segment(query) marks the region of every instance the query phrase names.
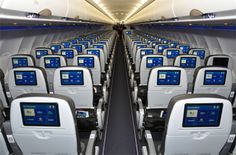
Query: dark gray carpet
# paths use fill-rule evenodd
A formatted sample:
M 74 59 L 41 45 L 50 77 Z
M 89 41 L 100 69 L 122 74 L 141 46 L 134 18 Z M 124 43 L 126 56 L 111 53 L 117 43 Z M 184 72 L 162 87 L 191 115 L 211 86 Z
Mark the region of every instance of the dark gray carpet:
M 111 96 L 108 120 L 107 133 L 105 141 L 105 149 L 103 153 L 106 155 L 137 155 L 135 137 L 133 130 L 134 130 L 131 114 L 132 114 L 130 106 L 130 101 L 128 87 L 127 82 L 128 78 L 126 73 L 126 69 L 124 48 L 121 39 L 117 39 L 116 54 L 114 63 L 114 70 Z

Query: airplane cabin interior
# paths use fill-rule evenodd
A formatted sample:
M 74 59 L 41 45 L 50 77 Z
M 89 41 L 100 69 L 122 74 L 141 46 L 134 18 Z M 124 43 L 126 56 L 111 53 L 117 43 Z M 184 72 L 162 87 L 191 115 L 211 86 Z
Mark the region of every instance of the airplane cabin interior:
M 236 155 L 236 28 L 236 0 L 105 0 L 0 0 L 0 155 Z

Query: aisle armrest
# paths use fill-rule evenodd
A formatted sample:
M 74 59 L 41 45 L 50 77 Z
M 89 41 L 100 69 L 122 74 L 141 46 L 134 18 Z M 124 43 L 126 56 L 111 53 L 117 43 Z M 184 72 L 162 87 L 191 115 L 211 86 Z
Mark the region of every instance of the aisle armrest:
M 137 102 L 138 104 L 138 106 L 139 118 L 137 118 L 138 120 L 138 129 L 142 129 L 143 127 L 143 123 L 145 111 L 143 106 L 142 101 L 139 97 Z
M 130 78 L 130 86 L 133 90 L 134 82 L 134 74 L 132 70 Z
M 107 103 L 108 96 L 107 85 L 107 81 L 104 81 L 103 88 L 102 87 L 103 95 L 104 103 Z
M 149 154 L 150 155 L 157 155 L 154 143 L 151 133 L 149 130 L 145 130 L 144 136 L 147 142 L 148 147 L 147 147 Z
M 137 103 L 138 97 L 138 86 L 136 82 L 134 84 L 133 97 L 133 102 L 136 103 Z
M 106 85 L 108 89 L 110 86 L 110 78 L 109 73 L 106 73 Z
M 98 127 L 99 129 L 103 129 L 103 119 L 104 121 L 103 115 L 104 117 L 103 112 L 103 106 L 104 102 L 102 98 L 100 98 L 99 101 L 97 108 L 97 115 Z
M 92 130 L 90 134 L 86 149 L 85 155 L 91 155 L 96 154 L 95 151 L 96 153 L 95 147 L 95 143 L 97 136 L 97 131 L 96 130 Z

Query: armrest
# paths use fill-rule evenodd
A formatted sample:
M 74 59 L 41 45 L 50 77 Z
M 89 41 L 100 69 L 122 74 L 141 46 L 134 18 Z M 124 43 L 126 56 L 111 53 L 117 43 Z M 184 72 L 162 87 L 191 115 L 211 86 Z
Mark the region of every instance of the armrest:
M 154 143 L 151 133 L 149 130 L 145 130 L 145 135 L 144 136 L 147 142 L 148 148 L 147 148 L 150 155 L 157 155 Z
M 134 82 L 134 86 L 133 95 L 133 102 L 136 103 L 138 99 L 138 87 L 136 82 Z
M 103 96 L 104 102 L 107 103 L 108 94 L 107 87 L 107 81 L 104 81 L 104 84 L 102 88 Z
M 100 98 L 99 101 L 98 105 L 96 110 L 97 114 L 98 127 L 99 129 L 103 129 L 103 111 L 102 107 L 103 109 L 103 104 L 104 102 L 102 98 Z
M 109 73 L 106 73 L 106 83 L 107 89 L 110 85 L 110 77 Z M 105 82 L 104 81 L 104 83 L 105 83 Z
M 145 112 L 142 102 L 143 101 L 139 98 L 138 97 L 138 102 L 137 100 L 139 111 L 139 116 L 138 129 L 142 129 L 143 127 L 144 114 Z
M 228 98 L 231 102 L 233 106 L 234 107 L 235 107 L 234 102 L 235 104 L 235 95 L 236 87 L 236 83 L 233 83 L 232 86 L 230 94 Z
M 131 77 L 132 72 L 133 72 L 131 64 L 130 64 L 128 68 L 129 77 Z
M 97 136 L 97 131 L 96 130 L 92 130 L 90 134 L 90 136 L 87 144 L 86 149 L 85 155 L 93 155 L 93 154 L 95 147 L 94 147 Z
M 111 77 L 112 71 L 112 64 L 109 64 L 107 74 L 108 72 L 109 77 Z
M 134 84 L 134 73 L 132 71 L 130 79 L 130 87 L 133 88 Z
M 147 147 L 146 146 L 142 146 L 142 155 L 148 155 Z

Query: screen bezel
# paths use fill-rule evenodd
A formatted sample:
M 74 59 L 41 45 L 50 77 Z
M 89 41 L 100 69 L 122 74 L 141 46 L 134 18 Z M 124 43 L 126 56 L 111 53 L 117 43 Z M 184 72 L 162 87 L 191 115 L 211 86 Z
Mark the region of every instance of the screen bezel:
M 75 57 L 75 53 L 74 50 L 61 50 L 61 55 L 65 57 L 67 59 L 73 59 Z M 73 57 L 67 57 L 67 56 L 62 54 L 62 52 L 67 52 L 68 51 L 72 51 L 73 55 Z
M 20 102 L 21 115 L 22 119 L 22 124 L 25 126 L 35 126 L 33 127 L 37 126 L 42 127 L 42 126 L 49 127 L 59 127 L 61 126 L 60 117 L 60 112 L 58 107 L 58 103 L 52 102 L 44 103 L 36 102 L 30 103 L 32 102 Z M 25 115 L 24 117 L 24 112 L 23 105 L 26 104 L 36 104 L 41 105 L 39 104 L 43 105 L 47 104 L 48 105 L 53 105 L 55 106 L 57 111 L 58 111 L 57 120 L 58 120 L 58 124 L 54 125 L 41 125 L 43 124 L 39 125 L 30 125 L 25 123 L 24 119 Z
M 143 56 L 147 55 L 151 55 L 154 54 L 154 50 L 152 49 L 141 49 L 140 52 L 140 59 L 144 58 L 143 57 Z M 146 54 L 146 51 L 152 51 L 152 54 Z M 145 54 L 143 55 L 142 56 L 142 52 L 145 52 Z
M 95 48 L 104 50 L 105 46 L 104 44 L 100 44 L 100 45 L 93 45 L 93 48 Z M 100 48 L 100 46 L 102 46 L 102 48 Z M 99 46 L 99 47 L 95 47 L 98 46 Z
M 12 67 L 15 68 L 24 67 L 28 67 L 29 65 L 28 58 L 24 57 L 12 57 Z M 20 66 L 14 67 L 14 62 L 13 64 L 14 59 L 18 59 L 16 60 L 22 59 L 26 59 L 27 65 L 28 66 Z
M 193 126 L 189 126 L 184 124 L 184 119 L 187 114 L 187 110 L 186 110 L 188 105 L 194 106 L 197 105 L 195 106 L 203 105 L 207 106 L 211 106 L 214 104 L 205 103 L 201 104 L 193 103 L 186 103 L 184 107 L 184 113 L 182 121 L 182 127 L 187 128 L 191 128 L 206 127 L 219 127 L 221 123 L 221 119 L 223 108 L 223 103 L 216 103 L 213 105 L 222 107 L 220 109 L 220 111 L 219 120 L 217 125 L 210 125 L 206 126 L 206 125 Z
M 15 84 L 17 86 L 37 86 L 38 84 L 37 85 L 37 80 L 36 71 L 20 71 L 16 70 L 15 72 L 14 70 L 14 74 Z M 17 84 L 16 81 L 16 72 L 34 72 L 35 84 L 31 85 L 27 84 Z
M 71 47 L 72 48 L 76 50 L 78 51 L 76 52 L 82 53 L 83 51 L 83 45 L 82 44 L 76 45 L 72 44 Z M 80 47 L 80 50 L 79 50 L 75 47 Z
M 67 86 L 72 85 L 83 86 L 84 84 L 84 71 L 83 70 L 60 70 L 60 82 L 62 86 L 67 85 Z M 82 76 L 82 84 L 62 84 L 62 73 L 65 72 L 71 72 L 72 71 L 72 72 L 76 71 L 76 72 L 80 71 Z
M 202 58 L 202 60 L 205 59 L 206 55 L 206 51 L 202 49 L 203 50 L 198 49 L 200 50 L 195 50 L 197 49 L 193 50 L 193 55 L 199 56 L 201 60 Z M 196 52 L 201 52 L 204 51 L 204 57 L 203 59 L 200 55 L 196 54 L 198 53 L 194 54 Z
M 212 60 L 213 66 L 223 67 L 227 68 L 229 65 L 229 58 L 227 57 L 217 57 L 213 58 L 213 62 Z M 218 62 L 222 60 L 223 58 L 225 62 L 226 59 L 227 61 L 227 66 L 219 65 L 214 64 L 216 63 L 216 60 Z
M 196 68 L 197 62 L 196 63 L 197 59 L 196 57 L 182 57 L 180 58 L 180 67 L 185 68 Z M 189 59 L 190 58 L 192 58 L 190 59 L 195 58 L 194 59 L 195 62 L 194 67 L 185 67 L 181 66 L 181 64 L 184 64 L 182 63 L 181 63 L 183 58 L 184 59 Z
M 161 58 L 162 59 L 161 62 L 162 60 L 162 65 L 159 66 L 163 66 L 163 62 L 163 57 L 148 57 L 146 59 L 146 68 L 153 68 L 158 66 L 148 67 L 148 59 L 153 59 L 157 58 L 160 59 Z
M 46 68 L 50 68 L 48 69 L 53 68 L 60 68 L 61 66 L 61 62 L 60 57 L 44 57 L 44 67 Z M 46 64 L 46 59 L 50 59 L 53 58 L 59 59 L 59 67 L 47 67 Z
M 87 59 L 92 59 L 90 58 L 94 59 L 92 60 L 93 62 L 93 66 L 92 67 L 82 66 L 80 67 L 93 68 L 95 67 L 95 61 L 94 57 L 81 57 L 77 57 L 77 62 L 79 67 L 80 66 L 79 63 L 80 65 L 79 60 L 80 58 Z
M 41 57 L 45 56 L 45 55 L 41 55 L 40 53 L 40 58 L 37 54 L 37 52 L 42 51 L 47 51 L 47 52 L 46 56 L 47 55 L 49 55 L 49 51 L 47 49 L 43 50 L 45 49 L 36 49 L 35 51 L 35 55 L 36 59 L 40 59 Z
M 227 71 L 225 70 L 205 70 L 204 75 L 203 81 L 203 85 L 209 85 L 207 86 L 211 85 L 209 86 L 214 85 L 225 85 L 227 75 Z M 208 72 L 225 72 L 224 84 L 206 84 L 205 79 L 207 71 Z
M 95 50 L 90 49 L 92 50 L 87 50 L 87 55 L 89 51 L 90 52 L 95 52 L 93 51 L 98 52 L 99 55 L 95 54 L 90 54 L 93 55 L 98 56 L 100 59 L 101 52 L 100 54 L 100 50 L 97 50 L 93 49 Z
M 180 85 L 181 74 L 181 70 L 158 70 L 157 75 L 157 85 L 164 85 L 169 86 L 167 85 L 176 86 Z M 178 84 L 160 84 L 158 83 L 159 79 L 159 72 L 164 72 L 162 71 L 169 72 L 174 72 L 178 71 L 179 73 L 179 75 Z
M 179 50 L 167 50 L 166 53 L 166 57 L 169 59 L 174 59 L 178 56 L 180 55 L 180 51 Z M 173 58 L 171 53 L 171 57 L 169 57 L 168 52 L 173 52 L 174 51 L 176 52 L 177 51 L 178 51 L 178 55 L 177 55 L 174 57 Z

